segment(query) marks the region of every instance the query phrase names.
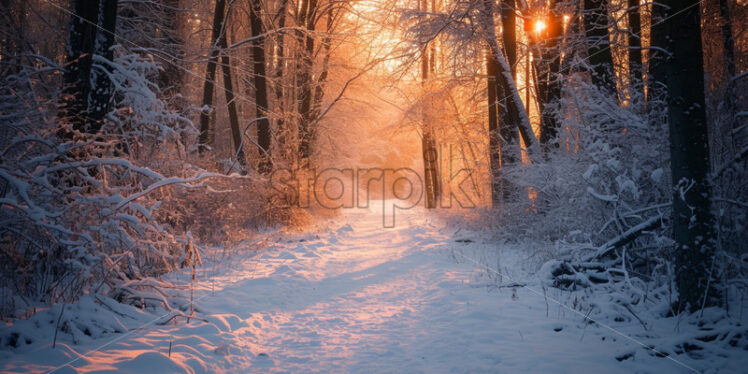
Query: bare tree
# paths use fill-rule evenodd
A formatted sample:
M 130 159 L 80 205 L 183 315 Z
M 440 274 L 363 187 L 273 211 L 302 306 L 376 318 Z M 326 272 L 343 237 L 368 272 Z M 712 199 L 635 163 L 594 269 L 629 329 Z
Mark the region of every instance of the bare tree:
M 212 27 L 211 32 L 211 53 L 207 64 L 203 92 L 202 105 L 203 107 L 200 116 L 200 125 L 199 148 L 201 152 L 205 151 L 211 141 L 211 135 L 210 120 L 214 96 L 216 69 L 220 52 L 219 45 L 219 40 L 225 32 L 226 0 L 216 0 Z
M 268 99 L 267 78 L 265 58 L 265 30 L 261 16 L 261 4 L 260 0 L 250 0 L 249 3 L 250 10 L 249 14 L 251 31 L 252 35 L 255 39 L 252 46 L 253 74 L 253 78 L 255 90 L 255 103 L 257 122 L 257 142 L 260 149 L 260 157 L 259 170 L 263 173 L 271 171 L 270 150 L 271 141 L 270 132 L 270 122 L 267 117 L 268 105 Z
M 227 40 L 225 23 L 228 18 L 228 12 L 230 12 L 230 7 L 224 18 L 222 30 L 217 41 L 217 46 L 221 56 L 221 65 L 223 74 L 224 90 L 224 94 L 226 101 L 228 111 L 230 128 L 234 145 L 235 155 L 240 165 L 246 169 L 247 165 L 246 157 L 243 148 L 242 134 L 240 128 L 236 101 L 233 89 L 232 74 L 232 68 L 230 56 L 227 52 Z
M 498 63 L 489 48 L 486 52 L 487 90 L 489 145 L 489 159 L 491 175 L 491 191 L 492 203 L 496 208 L 501 202 L 502 191 L 501 170 L 502 162 L 501 160 L 502 156 L 508 157 L 511 152 L 507 149 L 502 149 L 500 144 L 499 123 L 498 96 L 497 92 L 498 84 Z
M 483 6 L 482 13 L 482 32 L 490 52 L 497 62 L 496 66 L 498 69 L 496 73 L 497 83 L 497 92 L 500 101 L 503 105 L 498 106 L 500 111 L 504 108 L 507 113 L 501 113 L 502 122 L 517 128 L 521 137 L 525 144 L 528 150 L 528 155 L 533 156 L 538 148 L 538 142 L 532 130 L 526 110 L 519 95 L 510 66 L 501 47 L 499 46 L 494 19 L 495 9 L 495 3 L 491 0 L 481 0 Z
M 430 209 L 436 208 L 440 195 L 440 179 L 438 167 L 439 156 L 431 118 L 429 116 L 429 111 L 432 110 L 430 97 L 426 97 L 426 104 L 422 110 L 422 124 L 421 128 L 422 132 L 422 151 L 424 167 L 424 171 L 426 202 L 426 207 Z M 422 47 L 421 54 L 421 81 L 425 87 L 430 78 L 430 73 L 433 73 L 432 56 L 433 52 L 427 43 Z M 428 0 L 419 0 L 418 4 L 420 12 L 429 12 Z
M 275 41 L 275 62 L 274 83 L 273 87 L 275 95 L 275 105 L 276 111 L 279 115 L 276 119 L 275 131 L 278 136 L 278 142 L 280 147 L 288 147 L 287 140 L 288 136 L 286 126 L 288 122 L 284 119 L 285 105 L 285 96 L 284 75 L 286 72 L 286 46 L 285 31 L 278 31 Z M 275 17 L 277 21 L 277 28 L 281 30 L 285 27 L 288 14 L 288 0 L 280 0 L 279 8 Z
M 707 136 L 708 132 L 705 111 L 700 9 L 676 0 L 666 0 L 662 2 L 668 9 L 669 17 L 663 18 L 664 22 L 654 27 L 653 34 L 657 46 L 665 47 L 669 53 L 665 61 L 661 61 L 654 71 L 655 79 L 666 86 L 668 97 L 668 119 L 670 135 L 671 166 L 673 190 L 672 212 L 673 238 L 675 242 L 676 282 L 678 287 L 680 308 L 694 311 L 713 302 L 718 296 L 711 280 L 711 264 L 714 260 L 715 241 L 714 222 L 710 204 L 711 189 L 709 181 L 710 161 Z
M 93 1 L 74 0 L 71 5 L 73 14 L 70 21 L 68 45 L 66 59 L 66 70 L 63 76 L 65 86 L 60 101 L 58 117 L 65 118 L 68 125 L 62 128 L 60 134 L 71 138 L 74 131 L 85 132 L 87 123 L 88 109 L 87 101 L 91 91 L 91 73 L 97 30 L 96 26 L 99 18 L 99 0 Z
M 298 32 L 301 49 L 300 52 L 302 56 L 299 66 L 299 72 L 297 84 L 299 90 L 298 95 L 300 124 L 299 125 L 299 155 L 302 160 L 308 160 L 310 155 L 310 148 L 315 129 L 311 128 L 312 121 L 310 115 L 314 92 L 312 80 L 314 65 L 315 41 L 315 32 L 317 16 L 317 0 L 301 0 L 299 13 L 297 15 L 297 25 L 305 30 Z
M 642 44 L 641 41 L 641 8 L 639 0 L 628 0 L 628 7 L 627 11 L 628 17 L 628 50 L 629 72 L 633 82 L 641 82 L 643 75 Z
M 608 4 L 609 0 L 584 0 L 584 28 L 588 46 L 588 62 L 590 66 L 591 79 L 593 84 L 603 89 L 613 92 L 616 90 L 615 77 L 613 71 L 613 67 L 612 52 L 610 46 L 610 40 L 609 29 L 611 22 L 608 12 Z
M 541 113 L 540 134 L 540 143 L 545 147 L 556 138 L 558 130 L 558 123 L 552 110 L 548 110 L 547 104 L 555 103 L 561 98 L 561 91 L 562 79 L 559 75 L 561 66 L 561 45 L 563 37 L 563 18 L 556 7 L 557 1 L 551 1 L 550 10 L 547 21 L 547 33 L 540 45 L 539 57 L 535 62 L 535 69 L 537 73 L 537 97 Z
M 111 98 L 113 90 L 108 75 L 111 71 L 111 67 L 105 64 L 97 66 L 92 73 L 91 80 L 93 87 L 88 99 L 89 115 L 92 122 L 90 132 L 95 133 L 101 129 L 103 117 L 109 112 Z M 96 38 L 94 52 L 96 56 L 100 56 L 111 62 L 113 59 L 113 46 L 115 39 L 115 35 L 118 6 L 118 0 L 102 0 L 100 4 L 99 18 L 98 23 L 101 27 Z

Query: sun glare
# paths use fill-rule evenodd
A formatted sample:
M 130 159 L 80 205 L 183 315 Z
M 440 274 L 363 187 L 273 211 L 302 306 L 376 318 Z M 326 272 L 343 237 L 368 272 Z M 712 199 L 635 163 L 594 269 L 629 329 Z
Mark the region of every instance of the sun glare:
M 546 28 L 547 27 L 546 23 L 542 20 L 536 20 L 534 24 L 534 32 L 538 34 L 542 33 Z

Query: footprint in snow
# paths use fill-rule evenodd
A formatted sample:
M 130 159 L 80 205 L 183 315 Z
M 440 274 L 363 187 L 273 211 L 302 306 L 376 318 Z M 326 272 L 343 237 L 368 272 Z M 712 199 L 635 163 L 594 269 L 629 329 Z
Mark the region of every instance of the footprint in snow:
M 293 271 L 291 268 L 285 265 L 278 267 L 274 272 L 273 274 L 283 274 L 292 273 Z
M 341 234 L 347 232 L 352 232 L 353 230 L 353 229 L 350 224 L 347 224 L 343 226 L 336 230 L 338 234 Z
M 264 367 L 270 367 L 274 366 L 274 362 L 270 359 L 268 354 L 263 352 L 258 354 L 257 355 L 253 361 L 253 364 L 256 365 Z
M 229 345 L 224 343 L 215 348 L 214 352 L 216 355 L 223 356 L 228 356 L 230 353 Z
M 297 257 L 291 253 L 286 251 L 284 251 L 276 258 L 281 259 L 297 259 Z

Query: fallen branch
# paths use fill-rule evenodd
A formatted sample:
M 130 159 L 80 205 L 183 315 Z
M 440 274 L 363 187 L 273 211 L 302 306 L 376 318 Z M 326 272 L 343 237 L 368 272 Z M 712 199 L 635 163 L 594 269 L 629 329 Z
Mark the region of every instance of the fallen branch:
M 734 158 L 728 161 L 724 164 L 716 171 L 712 175 L 710 179 L 715 180 L 722 174 L 726 171 L 732 169 L 734 165 L 738 163 L 743 161 L 748 155 L 748 147 L 744 147 Z
M 642 232 L 653 229 L 662 225 L 661 217 L 655 216 L 631 228 L 622 234 L 604 244 L 593 254 L 587 256 L 582 260 L 586 262 L 599 258 L 607 256 L 616 249 L 630 243 L 636 239 Z

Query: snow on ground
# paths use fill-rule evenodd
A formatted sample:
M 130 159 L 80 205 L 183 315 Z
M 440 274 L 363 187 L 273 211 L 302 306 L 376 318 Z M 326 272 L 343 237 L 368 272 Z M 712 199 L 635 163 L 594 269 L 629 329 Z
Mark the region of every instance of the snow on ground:
M 634 358 L 619 362 L 614 358 L 635 349 L 637 345 L 595 324 L 588 324 L 571 310 L 551 302 L 526 288 L 510 286 L 530 279 L 525 267 L 530 268 L 527 249 L 506 247 L 499 251 L 488 235 L 459 229 L 426 214 L 422 209 L 398 211 L 396 228 L 382 229 L 381 205 L 370 209 L 350 210 L 312 230 L 300 234 L 281 231 L 268 234 L 265 248 L 220 264 L 202 277 L 196 294 L 198 315 L 209 322 L 179 319 L 165 326 L 140 317 L 118 321 L 132 330 L 130 334 L 110 334 L 75 345 L 62 335 L 55 350 L 49 340 L 12 349 L 0 349 L 0 372 L 26 371 L 163 373 L 178 372 L 213 373 L 278 372 L 523 373 L 678 373 L 691 371 L 668 359 L 653 357 L 641 351 Z M 498 288 L 471 259 L 483 263 L 494 263 L 504 276 Z M 73 308 L 83 314 L 95 305 L 86 297 Z M 562 298 L 563 293 L 548 291 L 548 296 Z

